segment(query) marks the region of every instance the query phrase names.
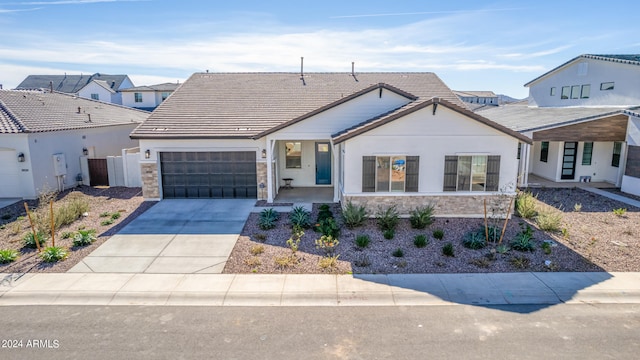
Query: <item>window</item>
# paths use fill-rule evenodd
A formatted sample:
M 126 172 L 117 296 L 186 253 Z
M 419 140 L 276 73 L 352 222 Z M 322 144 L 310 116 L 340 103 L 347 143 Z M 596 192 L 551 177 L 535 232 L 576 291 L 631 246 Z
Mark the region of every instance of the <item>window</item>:
M 137 103 L 141 103 L 143 101 L 142 97 L 142 93 L 136 92 L 134 94 L 134 101 Z
M 575 85 L 571 87 L 571 99 L 578 99 L 580 95 L 580 88 L 582 88 L 578 85 Z
M 99 100 L 99 94 L 97 93 L 93 93 L 89 96 L 91 96 L 91 99 L 95 100 Z
M 549 143 L 548 141 L 542 141 L 541 144 L 540 161 L 542 162 L 546 162 L 548 161 Z
M 622 147 L 622 142 L 614 142 L 612 161 L 611 166 L 615 167 L 619 167 L 620 163 L 620 158 Z
M 161 95 L 161 101 L 163 101 L 167 99 L 170 94 L 169 92 L 162 92 Z
M 572 87 L 567 86 L 563 86 L 562 88 L 561 95 L 561 99 L 569 99 L 571 88 Z
M 583 150 L 582 161 L 582 165 L 591 165 L 592 161 L 593 143 L 594 142 L 585 142 L 584 145 Z
M 604 91 L 609 90 L 613 90 L 614 88 L 614 82 L 605 82 L 600 84 L 600 90 Z
M 581 89 L 581 93 L 580 98 L 584 99 L 589 98 L 590 94 L 590 85 L 588 84 L 584 85 L 582 85 Z
M 301 142 L 286 142 L 285 145 L 286 153 L 285 158 L 286 156 L 286 168 L 301 168 Z
M 551 87 L 550 90 L 550 96 L 555 96 L 556 94 L 556 87 Z
M 445 166 L 443 191 L 481 192 L 484 191 L 498 191 L 500 160 L 500 156 L 490 155 L 492 156 L 482 155 L 472 155 L 468 156 L 445 156 Z
M 419 156 L 406 156 L 400 155 L 398 156 L 363 156 L 363 175 L 362 192 L 418 192 Z

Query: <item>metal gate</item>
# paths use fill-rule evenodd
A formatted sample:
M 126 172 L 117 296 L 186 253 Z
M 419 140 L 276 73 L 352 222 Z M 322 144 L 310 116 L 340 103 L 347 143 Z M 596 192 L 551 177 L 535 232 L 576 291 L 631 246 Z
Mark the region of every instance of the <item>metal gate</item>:
M 88 159 L 88 163 L 90 182 L 90 186 L 108 186 L 109 184 L 107 165 L 107 159 L 98 159 L 92 158 Z

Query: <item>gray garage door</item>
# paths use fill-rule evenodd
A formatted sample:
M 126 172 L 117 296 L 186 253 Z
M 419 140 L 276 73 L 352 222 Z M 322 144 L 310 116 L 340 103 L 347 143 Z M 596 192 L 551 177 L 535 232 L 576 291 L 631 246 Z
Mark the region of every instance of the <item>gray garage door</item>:
M 164 152 L 160 154 L 163 193 L 163 198 L 257 198 L 256 173 L 256 152 Z

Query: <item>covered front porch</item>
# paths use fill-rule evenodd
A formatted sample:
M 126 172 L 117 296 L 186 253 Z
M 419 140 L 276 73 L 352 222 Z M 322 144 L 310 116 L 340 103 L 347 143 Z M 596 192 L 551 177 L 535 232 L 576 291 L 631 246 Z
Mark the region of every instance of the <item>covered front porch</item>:
M 529 174 L 528 178 L 528 182 L 527 186 L 534 188 L 575 188 L 573 187 L 582 188 L 616 188 L 615 184 L 607 182 L 558 182 L 546 179 L 533 174 Z
M 334 191 L 333 187 L 296 187 L 292 188 L 281 188 L 274 201 L 278 203 L 329 203 L 334 202 Z

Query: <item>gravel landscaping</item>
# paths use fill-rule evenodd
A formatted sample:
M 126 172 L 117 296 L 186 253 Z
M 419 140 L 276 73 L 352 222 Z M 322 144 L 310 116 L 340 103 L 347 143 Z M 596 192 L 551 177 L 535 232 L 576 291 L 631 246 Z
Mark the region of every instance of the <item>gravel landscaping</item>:
M 640 232 L 640 209 L 578 189 L 542 189 L 530 189 L 536 197 L 536 209 L 555 208 L 562 216 L 558 232 L 544 232 L 537 228 L 535 221 L 514 216 L 509 220 L 502 245 L 509 245 L 519 232 L 528 225 L 532 228 L 534 250 L 523 252 L 512 249 L 502 253 L 505 249 L 492 244 L 476 251 L 463 246 L 462 240 L 468 232 L 484 228 L 484 219 L 454 218 L 436 218 L 434 223 L 424 230 L 412 229 L 408 219 L 401 219 L 393 239 L 387 240 L 377 226 L 375 219 L 368 219 L 363 226 L 353 229 L 343 227 L 334 254 L 339 256 L 334 266 L 321 266 L 320 261 L 326 256 L 322 250 L 316 248 L 315 243 L 321 234 L 306 228 L 294 260 L 283 263 L 282 259 L 291 257 L 292 252 L 286 243 L 291 235 L 291 228 L 286 213 L 281 213 L 275 229 L 263 230 L 258 227 L 259 214 L 251 214 L 225 268 L 224 273 L 459 273 L 482 272 L 555 271 L 640 271 L 640 243 L 637 239 Z M 370 245 L 362 250 L 355 245 L 356 236 L 367 234 L 370 239 Z M 426 235 L 428 242 L 425 248 L 417 248 L 414 244 L 414 237 L 420 234 Z M 444 256 L 442 247 L 448 243 L 452 244 L 454 256 Z M 436 228 L 444 231 L 444 237 L 441 241 L 434 238 L 433 232 Z M 330 207 L 336 218 L 340 219 L 340 208 L 336 203 Z M 315 204 L 310 218 L 315 221 L 319 209 Z M 627 208 L 623 215 L 614 214 L 613 209 Z M 402 249 L 402 257 L 393 256 L 397 249 Z M 542 248 L 545 240 L 551 245 Z
M 19 258 L 14 262 L 6 264 L 0 264 L 0 272 L 66 272 L 132 220 L 155 204 L 155 202 L 144 202 L 142 197 L 140 188 L 128 188 L 120 187 L 100 188 L 81 186 L 75 189 L 68 190 L 59 194 L 53 208 L 64 205 L 69 202 L 71 198 L 79 198 L 87 200 L 90 205 L 86 215 L 80 217 L 70 225 L 56 229 L 55 238 L 56 245 L 69 249 L 67 258 L 63 261 L 48 263 L 44 262 L 37 254 L 37 250 L 23 247 L 23 237 L 31 231 L 24 207 L 23 201 L 0 210 L 0 249 L 16 249 L 19 253 Z M 78 229 L 95 229 L 97 239 L 90 245 L 82 247 L 74 247 L 72 238 L 63 238 L 64 233 L 74 234 Z M 27 201 L 30 209 L 35 209 L 39 201 Z M 51 239 L 47 239 L 45 246 L 51 246 Z

